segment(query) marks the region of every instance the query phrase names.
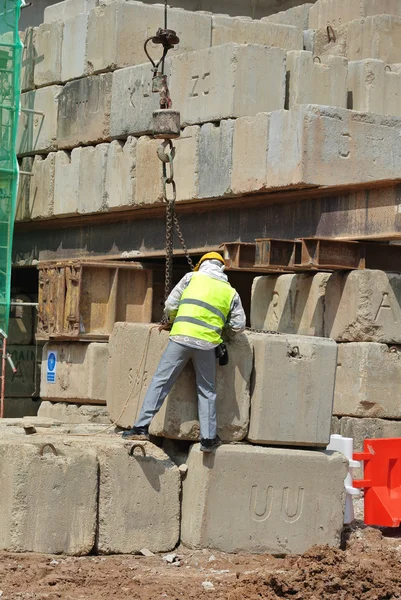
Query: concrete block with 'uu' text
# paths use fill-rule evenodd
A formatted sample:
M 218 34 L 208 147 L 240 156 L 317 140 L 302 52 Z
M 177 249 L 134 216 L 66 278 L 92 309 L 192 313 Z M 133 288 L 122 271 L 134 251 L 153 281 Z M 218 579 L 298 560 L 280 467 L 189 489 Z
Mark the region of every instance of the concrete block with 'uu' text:
M 220 446 L 215 455 L 204 456 L 197 445 L 193 445 L 187 461 L 188 473 L 183 483 L 183 497 L 181 531 L 181 540 L 185 545 L 195 548 L 213 548 L 227 552 L 249 552 L 270 553 L 278 555 L 303 553 L 315 545 L 339 546 L 343 523 L 344 481 L 347 471 L 347 460 L 339 453 L 266 448 L 241 445 Z

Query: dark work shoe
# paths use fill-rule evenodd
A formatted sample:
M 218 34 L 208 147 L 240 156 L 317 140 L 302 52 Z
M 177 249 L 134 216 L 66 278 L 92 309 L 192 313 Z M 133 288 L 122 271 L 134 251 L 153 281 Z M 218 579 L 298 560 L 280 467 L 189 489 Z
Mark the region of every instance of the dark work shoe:
M 201 439 L 200 449 L 202 452 L 209 453 L 215 452 L 218 447 L 222 445 L 222 442 L 218 435 L 213 439 L 204 439 L 206 438 Z
M 131 429 L 123 432 L 122 437 L 123 439 L 134 440 L 148 441 L 149 439 L 149 435 L 148 428 L 146 427 L 137 427 L 133 426 Z

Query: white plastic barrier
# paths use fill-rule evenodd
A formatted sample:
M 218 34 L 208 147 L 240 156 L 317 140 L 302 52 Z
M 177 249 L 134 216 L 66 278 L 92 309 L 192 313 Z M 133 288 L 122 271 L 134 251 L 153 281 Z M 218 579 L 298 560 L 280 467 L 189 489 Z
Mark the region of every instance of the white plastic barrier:
M 344 523 L 347 524 L 351 523 L 354 519 L 353 496 L 359 495 L 360 491 L 359 489 L 353 487 L 352 482 L 352 469 L 360 467 L 360 462 L 353 460 L 353 439 L 341 436 L 342 435 L 334 434 L 330 436 L 330 442 L 326 449 L 328 450 L 341 452 L 349 461 L 349 466 L 348 473 L 344 481 L 346 493 L 346 499 L 344 517 Z

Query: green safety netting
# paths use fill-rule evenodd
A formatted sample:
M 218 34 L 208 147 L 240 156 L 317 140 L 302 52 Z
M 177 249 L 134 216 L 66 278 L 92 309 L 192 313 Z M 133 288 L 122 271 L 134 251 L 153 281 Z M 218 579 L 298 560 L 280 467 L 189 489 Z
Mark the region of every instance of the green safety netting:
M 20 14 L 21 0 L 0 0 L 0 328 L 7 332 L 9 315 L 11 272 L 11 253 L 18 181 L 18 165 L 16 155 L 16 140 L 19 111 L 20 93 L 21 44 L 18 31 L 18 23 Z

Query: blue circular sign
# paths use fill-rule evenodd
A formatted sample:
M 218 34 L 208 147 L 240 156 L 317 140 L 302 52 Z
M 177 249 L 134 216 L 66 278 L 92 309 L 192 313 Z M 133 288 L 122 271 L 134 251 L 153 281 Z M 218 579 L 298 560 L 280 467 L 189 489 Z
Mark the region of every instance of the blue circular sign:
M 52 351 L 48 356 L 48 370 L 52 372 L 53 371 L 54 371 L 56 364 L 56 357 L 54 353 Z

